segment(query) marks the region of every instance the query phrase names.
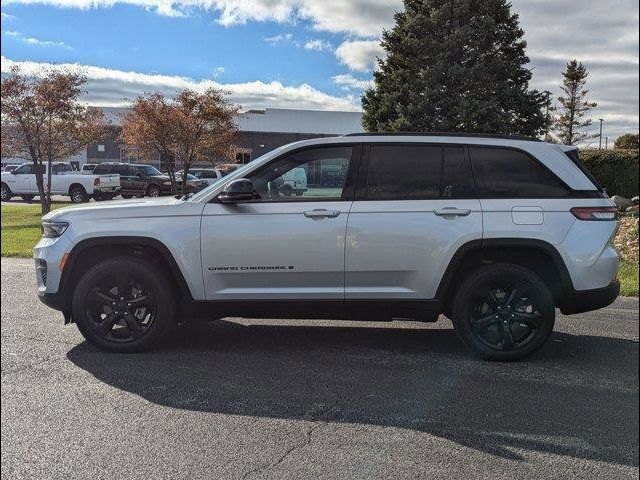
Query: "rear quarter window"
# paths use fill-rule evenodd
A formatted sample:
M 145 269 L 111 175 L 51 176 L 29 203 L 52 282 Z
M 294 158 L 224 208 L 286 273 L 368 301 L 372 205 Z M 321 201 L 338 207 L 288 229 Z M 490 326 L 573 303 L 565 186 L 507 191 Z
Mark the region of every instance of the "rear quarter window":
M 110 165 L 100 164 L 102 165 L 97 165 L 93 171 L 93 173 L 98 175 L 101 174 L 108 174 L 111 172 L 112 166 Z
M 566 186 L 552 173 L 528 155 L 517 150 L 501 148 L 469 147 L 471 161 L 479 195 L 483 197 L 520 197 L 551 198 L 566 197 L 570 193 Z

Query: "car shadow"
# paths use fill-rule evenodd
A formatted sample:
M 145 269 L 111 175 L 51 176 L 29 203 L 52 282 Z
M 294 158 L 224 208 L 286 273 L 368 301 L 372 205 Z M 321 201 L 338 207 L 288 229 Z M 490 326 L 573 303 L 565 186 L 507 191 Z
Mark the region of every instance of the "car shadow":
M 470 355 L 450 328 L 425 329 L 279 325 L 244 325 L 224 320 L 208 324 L 197 324 L 179 330 L 170 345 L 161 351 L 144 354 L 108 354 L 82 342 L 67 353 L 69 360 L 101 381 L 163 406 L 196 411 L 286 419 L 354 423 L 404 428 L 427 433 L 479 451 L 514 460 L 524 460 L 522 449 L 627 465 L 638 465 L 638 343 L 629 340 L 555 333 L 543 349 L 523 362 L 503 363 L 481 361 Z

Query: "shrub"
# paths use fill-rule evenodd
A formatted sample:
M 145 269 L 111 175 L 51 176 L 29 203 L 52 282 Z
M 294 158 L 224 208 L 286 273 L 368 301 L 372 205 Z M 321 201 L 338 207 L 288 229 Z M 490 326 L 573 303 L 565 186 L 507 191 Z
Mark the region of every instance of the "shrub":
M 581 151 L 580 156 L 581 160 L 585 166 L 605 189 L 610 196 L 617 195 L 627 198 L 631 198 L 638 195 L 639 191 L 639 182 L 638 178 L 639 172 L 639 150 L 623 150 L 619 149 L 609 150 L 586 149 Z

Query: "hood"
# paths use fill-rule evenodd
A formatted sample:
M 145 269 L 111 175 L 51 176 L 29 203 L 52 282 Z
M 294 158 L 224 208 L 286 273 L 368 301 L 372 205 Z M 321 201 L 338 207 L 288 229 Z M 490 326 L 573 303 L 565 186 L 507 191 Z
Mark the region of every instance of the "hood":
M 115 200 L 107 202 L 95 202 L 61 208 L 53 211 L 44 216 L 43 220 L 67 221 L 72 222 L 82 220 L 104 220 L 115 221 L 130 218 L 138 218 L 166 216 L 191 215 L 201 214 L 204 204 L 179 200 L 173 197 L 158 197 L 156 198 L 144 198 L 128 200 Z

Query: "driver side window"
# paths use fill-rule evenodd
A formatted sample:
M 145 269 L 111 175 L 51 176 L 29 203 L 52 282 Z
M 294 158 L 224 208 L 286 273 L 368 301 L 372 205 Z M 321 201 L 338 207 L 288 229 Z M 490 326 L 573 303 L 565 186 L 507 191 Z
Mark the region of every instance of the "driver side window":
M 352 146 L 339 146 L 335 147 L 314 148 L 294 153 L 278 160 L 248 177 L 253 183 L 258 201 L 273 202 L 316 200 L 325 200 L 330 201 L 341 200 L 352 152 Z
M 25 164 L 15 170 L 14 171 L 15 174 L 30 174 L 34 173 L 33 165 L 31 164 Z

